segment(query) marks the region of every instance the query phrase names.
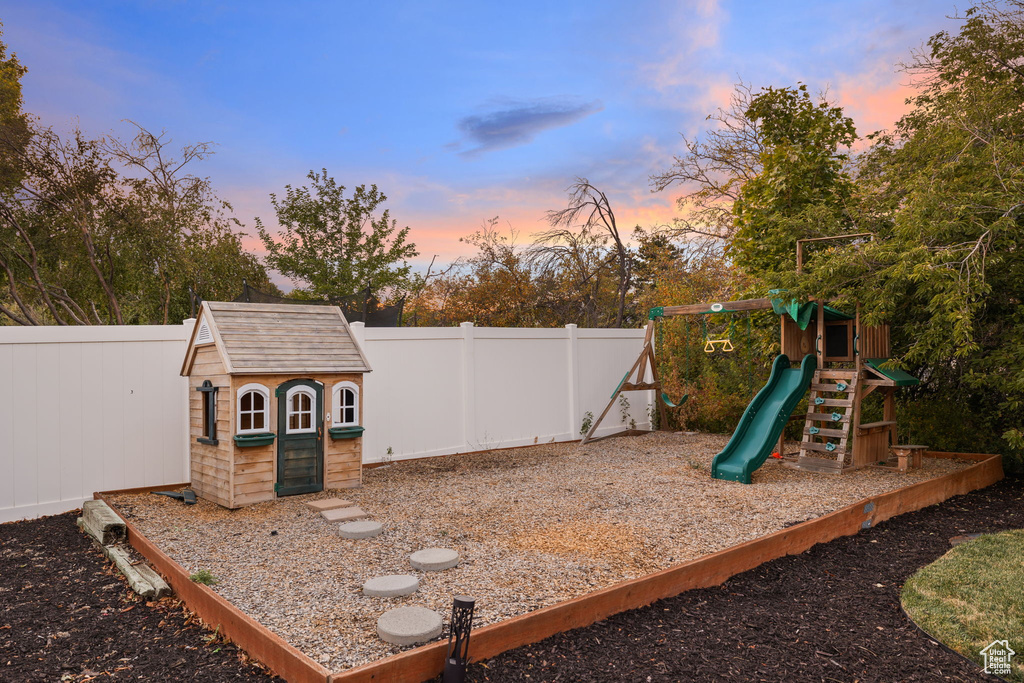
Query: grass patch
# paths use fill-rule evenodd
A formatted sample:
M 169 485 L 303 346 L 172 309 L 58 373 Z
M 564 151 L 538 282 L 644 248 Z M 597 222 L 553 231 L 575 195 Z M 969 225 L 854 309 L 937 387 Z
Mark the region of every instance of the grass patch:
M 1012 670 L 1007 680 L 1024 682 L 1024 558 L 1024 530 L 1015 530 L 981 537 L 956 547 L 933 563 L 923 568 L 907 581 L 902 590 L 901 599 L 905 611 L 920 627 L 952 649 L 983 666 L 983 660 L 980 651 L 995 640 L 1008 640 L 1011 649 L 1017 653 L 1012 659 Z
M 205 585 L 210 586 L 216 585 L 219 581 L 213 574 L 212 572 L 206 569 L 201 569 L 189 576 L 191 581 Z

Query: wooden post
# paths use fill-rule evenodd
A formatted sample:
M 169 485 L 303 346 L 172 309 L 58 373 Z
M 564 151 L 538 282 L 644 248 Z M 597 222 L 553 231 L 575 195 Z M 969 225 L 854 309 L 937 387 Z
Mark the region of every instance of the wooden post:
M 645 329 L 644 347 L 653 346 L 654 331 L 655 321 L 650 319 Z M 648 358 L 645 354 L 642 359 L 637 378 L 637 382 L 643 382 L 645 378 Z M 652 372 L 655 383 L 657 381 L 657 375 L 652 361 Z
M 817 303 L 817 339 L 816 348 L 817 366 L 819 370 L 824 368 L 825 338 L 824 302 L 820 298 Z
M 883 420 L 895 422 L 889 427 L 890 433 L 890 444 L 895 445 L 898 443 L 897 438 L 897 429 L 895 413 L 894 399 L 895 387 L 886 387 L 883 403 Z
M 864 447 L 868 444 L 858 444 L 862 439 L 859 434 L 859 428 L 861 424 L 862 408 L 862 403 L 866 395 L 864 390 L 862 361 L 859 351 L 859 343 L 857 339 L 860 331 L 860 312 L 861 308 L 858 301 L 855 308 L 854 333 L 852 343 L 854 348 L 850 349 L 854 358 L 857 382 L 853 396 L 854 400 L 853 421 L 850 431 L 850 436 L 853 442 L 851 451 L 851 466 L 858 467 L 863 465 L 866 456 Z
M 655 402 L 658 407 L 660 431 L 667 431 L 667 413 L 665 404 L 660 395 L 662 389 L 658 373 L 653 341 L 646 345 L 647 354 L 649 358 L 652 374 L 652 382 L 655 386 Z M 643 380 L 642 374 L 639 381 Z

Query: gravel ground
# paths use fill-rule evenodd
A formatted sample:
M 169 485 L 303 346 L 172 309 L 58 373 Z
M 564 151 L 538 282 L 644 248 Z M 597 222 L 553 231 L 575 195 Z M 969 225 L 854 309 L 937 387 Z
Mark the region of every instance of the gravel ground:
M 781 557 L 730 579 L 718 587 L 694 590 L 508 652 L 470 666 L 467 682 L 607 682 L 752 681 L 787 683 L 794 681 L 933 683 L 937 682 L 990 683 L 1001 679 L 984 673 L 978 665 L 945 648 L 919 630 L 901 609 L 900 594 L 904 582 L 916 571 L 949 551 L 951 537 L 974 532 L 989 533 L 1024 527 L 1024 480 L 1008 478 L 994 485 L 912 513 L 900 515 L 860 533 L 817 545 L 800 555 Z M 1003 632 L 1018 653 L 1024 634 Z
M 969 466 L 967 462 L 925 459 L 925 468 L 905 475 L 871 468 L 839 476 L 798 472 L 771 460 L 755 474 L 753 486 L 709 479 L 710 460 L 728 441 L 725 436 L 655 433 L 633 438 L 608 439 L 581 447 L 573 443 L 402 462 L 365 472 L 363 489 L 295 496 L 230 512 L 204 500 L 192 508 L 156 495 L 122 495 L 112 501 L 152 540 L 191 572 L 207 568 L 221 581 L 214 588 L 242 610 L 333 671 L 355 666 L 401 651 L 377 639 L 375 621 L 385 610 L 404 605 L 428 606 L 447 617 L 453 594 L 468 594 L 477 598 L 476 626 L 492 623 L 725 548 L 834 510 L 863 498 Z M 335 495 L 354 501 L 385 527 L 383 535 L 364 541 L 348 541 L 302 502 Z M 419 574 L 422 588 L 412 596 L 387 599 L 362 597 L 361 584 L 376 575 Z M 408 554 L 427 547 L 454 547 L 463 557 L 459 567 L 439 573 L 418 573 L 408 564 Z

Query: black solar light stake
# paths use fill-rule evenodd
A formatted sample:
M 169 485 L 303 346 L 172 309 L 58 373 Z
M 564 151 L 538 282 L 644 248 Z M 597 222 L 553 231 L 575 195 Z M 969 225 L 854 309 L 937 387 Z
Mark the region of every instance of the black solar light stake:
M 450 622 L 448 651 L 443 674 L 443 683 L 463 683 L 468 663 L 468 652 L 475 598 L 465 596 L 455 596 L 453 600 L 452 616 Z

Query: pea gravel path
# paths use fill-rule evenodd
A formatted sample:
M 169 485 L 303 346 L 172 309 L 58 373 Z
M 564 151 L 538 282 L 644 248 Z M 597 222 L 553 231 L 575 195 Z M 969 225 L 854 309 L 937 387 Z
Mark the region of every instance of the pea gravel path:
M 247 613 L 334 672 L 401 651 L 377 639 L 375 621 L 385 610 L 408 605 L 424 606 L 448 615 L 452 595 L 467 594 L 477 598 L 477 626 L 499 621 L 731 546 L 877 494 L 968 466 L 966 462 L 926 459 L 925 469 L 905 475 L 873 469 L 838 476 L 797 472 L 771 460 L 756 473 L 753 486 L 709 479 L 710 460 L 728 441 L 725 436 L 654 433 L 638 437 L 610 439 L 582 446 L 568 443 L 399 463 L 364 472 L 364 488 L 341 492 L 385 526 L 384 534 L 369 540 L 346 540 L 302 502 L 339 494 L 334 492 L 291 497 L 230 512 L 204 500 L 192 508 L 158 495 L 121 495 L 113 501 L 149 538 L 190 571 L 209 569 L 221 582 L 214 588 Z M 362 597 L 361 586 L 370 577 L 401 573 L 417 574 L 422 588 L 411 596 L 387 599 Z M 408 563 L 408 554 L 427 547 L 450 547 L 463 557 L 459 567 L 436 573 L 417 573 Z

